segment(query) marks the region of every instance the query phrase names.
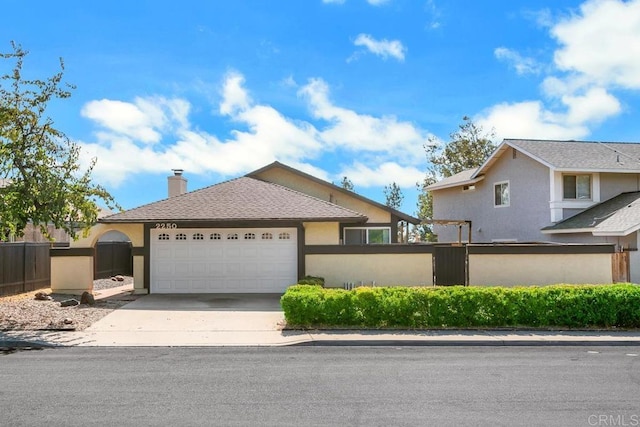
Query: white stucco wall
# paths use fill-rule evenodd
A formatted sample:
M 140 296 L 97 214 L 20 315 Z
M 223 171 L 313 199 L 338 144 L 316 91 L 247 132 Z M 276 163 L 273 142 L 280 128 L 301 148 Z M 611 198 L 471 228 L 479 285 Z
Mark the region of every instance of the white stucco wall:
M 94 270 L 93 257 L 87 256 L 51 256 L 51 288 L 53 292 L 69 294 L 81 294 L 85 291 L 93 291 L 93 278 Z M 66 249 L 57 249 L 63 251 Z
M 485 286 L 498 285 L 502 286 L 568 284 L 611 284 L 613 280 L 612 273 L 612 261 L 611 254 L 603 254 L 469 254 L 469 284 L 475 286 Z
M 433 284 L 432 261 L 430 252 L 420 254 L 322 254 L 306 255 L 306 271 L 308 275 L 324 277 L 326 287 L 341 287 L 348 282 L 358 285 L 393 286 L 399 285 L 414 286 L 424 286 Z

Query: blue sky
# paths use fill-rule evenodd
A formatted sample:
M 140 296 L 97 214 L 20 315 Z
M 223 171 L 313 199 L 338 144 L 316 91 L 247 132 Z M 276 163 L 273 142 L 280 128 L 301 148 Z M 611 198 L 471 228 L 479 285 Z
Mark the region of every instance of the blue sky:
M 277 160 L 337 184 L 346 174 L 359 193 L 384 203 L 383 187 L 395 181 L 406 195 L 402 210 L 412 215 L 416 209 L 416 185 L 428 167 L 423 147 L 429 140 L 444 143 L 466 115 L 496 135 L 496 143 L 505 138 L 573 139 L 640 142 L 640 1 L 603 0 L 579 1 L 560 0 L 510 1 L 379 0 L 197 1 L 46 1 L 12 0 L 3 3 L 4 20 L 0 30 L 0 51 L 9 52 L 11 39 L 30 51 L 24 73 L 42 78 L 56 71 L 59 57 L 65 58 L 66 80 L 78 86 L 70 99 L 53 103 L 49 111 L 58 128 L 82 146 L 83 163 L 97 156 L 94 180 L 105 186 L 125 209 L 166 197 L 166 178 L 174 167 L 184 169 L 191 190 L 239 176 Z M 0 71 L 5 72 L 13 65 L 3 60 Z

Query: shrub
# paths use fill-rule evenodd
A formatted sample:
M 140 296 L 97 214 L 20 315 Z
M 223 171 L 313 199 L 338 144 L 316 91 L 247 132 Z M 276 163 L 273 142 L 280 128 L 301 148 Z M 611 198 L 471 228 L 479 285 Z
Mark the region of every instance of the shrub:
M 320 277 L 308 276 L 308 275 L 303 278 L 303 279 L 299 280 L 297 284 L 302 285 L 317 285 L 323 287 L 324 287 L 324 278 Z
M 360 287 L 353 290 L 329 289 L 313 285 L 297 285 L 289 288 L 283 296 L 281 302 L 288 325 L 296 327 L 353 327 L 376 328 L 411 328 L 415 329 L 453 327 L 569 327 L 578 328 L 601 327 L 618 327 L 633 328 L 640 327 L 640 286 L 628 284 L 611 285 L 560 285 L 540 287 L 516 287 L 512 288 L 494 287 Z

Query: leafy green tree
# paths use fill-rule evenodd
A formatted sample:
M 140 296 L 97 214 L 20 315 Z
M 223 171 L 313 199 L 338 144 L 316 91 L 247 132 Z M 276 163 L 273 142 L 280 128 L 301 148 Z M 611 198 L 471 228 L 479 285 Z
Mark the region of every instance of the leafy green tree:
M 28 79 L 23 76 L 23 62 L 28 53 L 19 45 L 12 42 L 13 53 L 0 53 L 0 58 L 14 62 L 13 70 L 0 76 L 0 241 L 7 240 L 11 234 L 21 236 L 28 221 L 39 227 L 45 236 L 50 237 L 47 231 L 47 223 L 68 232 L 72 238 L 76 238 L 79 230 L 87 231 L 96 222 L 99 208 L 96 202 L 102 199 L 107 207 L 116 207 L 111 195 L 102 187 L 91 182 L 91 173 L 96 159 L 84 172 L 79 169 L 79 146 L 72 141 L 61 131 L 55 128 L 53 120 L 47 116 L 47 106 L 52 100 L 69 98 L 74 86 L 62 83 L 64 64 L 61 58 L 59 72 L 45 79 Z
M 353 192 L 354 190 L 354 186 L 351 180 L 346 176 L 344 176 L 341 182 L 341 184 L 342 188 Z
M 427 242 L 437 242 L 437 236 L 433 232 L 432 225 L 424 222 L 433 219 L 433 201 L 431 193 L 426 190 L 426 187 L 438 181 L 433 173 L 427 173 L 422 182 L 417 184 L 418 190 L 418 209 L 416 216 L 423 221 L 423 222 L 415 228 L 414 233 L 415 234 L 419 235 L 421 240 Z
M 486 133 L 482 126 L 475 124 L 469 117 L 463 116 L 463 123 L 459 125 L 458 130 L 450 134 L 450 141 L 441 146 L 433 138 L 424 146 L 430 166 L 422 183 L 418 183 L 419 196 L 417 216 L 424 221 L 432 219 L 433 215 L 433 202 L 432 195 L 425 188 L 441 179 L 449 177 L 463 171 L 481 166 L 494 150 L 496 146 L 493 142 L 494 132 Z M 417 231 L 424 241 L 434 241 L 438 238 L 433 234 L 431 225 L 421 224 Z
M 442 146 L 431 139 L 429 144 L 425 145 L 426 154 L 432 170 L 438 177 L 446 178 L 466 170 L 479 167 L 491 154 L 495 148 L 493 141 L 494 135 L 493 131 L 487 134 L 480 125 L 475 124 L 469 117 L 465 116 L 457 131 L 450 134 L 450 141 Z
M 394 181 L 393 183 L 388 186 L 385 186 L 383 191 L 386 199 L 386 205 L 394 209 L 399 210 L 402 204 L 404 197 L 400 188 Z

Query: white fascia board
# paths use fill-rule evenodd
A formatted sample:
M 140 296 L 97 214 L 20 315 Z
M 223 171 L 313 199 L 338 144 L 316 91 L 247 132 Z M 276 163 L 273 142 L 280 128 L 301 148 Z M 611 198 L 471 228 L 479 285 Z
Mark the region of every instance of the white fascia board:
M 481 176 L 474 179 L 467 180 L 463 181 L 454 182 L 438 186 L 438 184 L 433 184 L 427 187 L 427 191 L 431 191 L 444 189 L 457 187 L 474 184 L 484 179 L 484 176 Z
M 508 140 L 504 140 L 489 157 L 478 169 L 473 176 L 474 177 L 481 173 L 485 173 L 489 165 L 495 162 L 495 158 L 501 155 L 506 151 L 506 147 L 510 147 L 520 152 L 550 169 L 554 169 L 554 166 L 546 161 L 517 146 L 512 144 Z
M 592 233 L 594 230 L 594 228 L 575 228 L 573 229 L 549 230 L 540 230 L 542 234 L 562 234 L 583 233 Z
M 472 176 L 472 178 L 476 178 L 482 173 L 483 176 L 485 173 L 485 169 L 488 168 L 488 165 L 493 163 L 495 158 L 502 154 L 506 150 L 505 146 L 511 146 L 509 143 L 504 140 L 485 161 L 476 171 Z
M 640 230 L 640 224 L 637 224 L 625 230 L 605 231 L 598 231 L 597 227 L 594 229 L 593 234 L 595 236 L 626 236 L 630 234 L 639 230 Z
M 640 169 L 600 169 L 578 168 L 555 168 L 555 170 L 559 172 L 580 173 L 613 173 L 636 174 L 640 173 Z

